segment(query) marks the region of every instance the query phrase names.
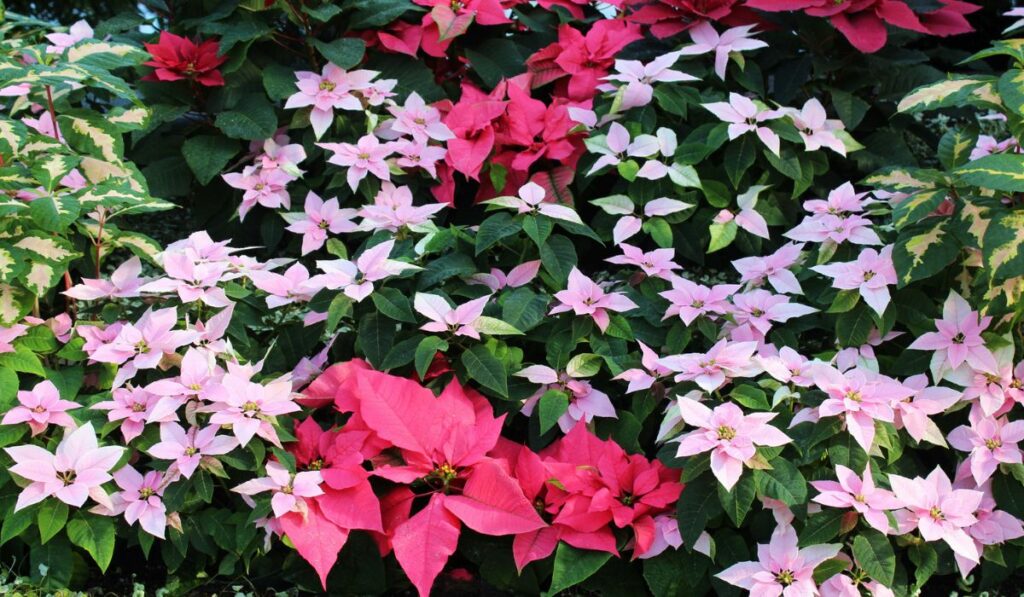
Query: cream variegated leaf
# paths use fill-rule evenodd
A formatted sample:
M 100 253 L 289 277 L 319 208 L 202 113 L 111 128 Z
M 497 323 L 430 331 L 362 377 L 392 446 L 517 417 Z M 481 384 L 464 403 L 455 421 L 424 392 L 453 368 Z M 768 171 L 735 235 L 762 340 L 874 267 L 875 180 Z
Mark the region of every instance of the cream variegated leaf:
M 43 259 L 54 262 L 62 262 L 71 258 L 77 254 L 67 242 L 62 239 L 34 235 L 30 235 L 18 240 L 12 247 L 20 249 Z
M 901 100 L 898 105 L 898 111 L 912 113 L 940 108 L 959 103 L 975 89 L 988 81 L 984 79 L 976 78 L 961 78 L 941 81 L 917 88 Z
M 989 268 L 991 277 L 998 280 L 1024 275 L 1024 212 L 1016 211 L 1009 211 L 998 215 L 991 220 L 985 235 L 983 252 L 985 259 L 985 265 Z
M 95 115 L 65 114 L 58 117 L 61 130 L 70 145 L 76 149 L 112 164 L 118 164 L 122 163 L 123 147 L 122 133 L 116 128 Z
M 0 153 L 7 155 L 16 155 L 28 136 L 28 131 L 24 124 L 17 121 L 4 118 L 0 120 Z
M 21 277 L 24 286 L 37 295 L 43 295 L 54 285 L 63 272 L 47 262 L 37 261 L 31 263 L 26 271 Z
M 111 69 L 139 64 L 148 58 L 148 54 L 137 47 L 127 44 L 104 41 L 89 41 L 77 44 L 68 50 L 67 60 L 72 63 L 82 63 L 102 68 Z
M 31 296 L 24 290 L 8 284 L 0 284 L 0 325 L 8 326 L 18 322 L 31 308 Z
M 148 108 L 144 107 L 121 108 L 119 107 L 111 111 L 107 116 L 108 121 L 116 126 L 123 132 L 144 129 L 149 122 L 152 112 Z
M 947 222 L 943 221 L 933 226 L 925 225 L 903 231 L 894 246 L 893 253 L 893 261 L 898 277 L 898 286 L 902 287 L 912 282 L 930 277 L 944 270 L 956 257 L 960 250 L 960 245 L 947 228 Z

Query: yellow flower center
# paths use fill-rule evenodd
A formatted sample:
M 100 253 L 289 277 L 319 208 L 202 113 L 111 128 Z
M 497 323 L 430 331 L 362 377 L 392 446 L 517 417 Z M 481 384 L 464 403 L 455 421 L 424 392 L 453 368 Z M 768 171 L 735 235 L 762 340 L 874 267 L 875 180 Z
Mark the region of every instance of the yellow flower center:
M 734 428 L 722 425 L 724 426 L 718 426 L 717 433 L 719 439 L 728 441 L 733 440 L 736 436 L 736 432 Z

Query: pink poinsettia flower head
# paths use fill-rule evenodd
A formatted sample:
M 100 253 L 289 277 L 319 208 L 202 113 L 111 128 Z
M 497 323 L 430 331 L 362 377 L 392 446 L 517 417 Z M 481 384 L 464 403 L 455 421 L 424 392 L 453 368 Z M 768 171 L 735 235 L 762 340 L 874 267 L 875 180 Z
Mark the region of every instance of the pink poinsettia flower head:
M 883 314 L 891 299 L 888 286 L 897 284 L 898 280 L 892 258 L 893 245 L 887 245 L 879 251 L 869 248 L 863 249 L 858 256 L 857 261 L 814 266 L 811 269 L 833 279 L 833 287 L 842 290 L 858 290 L 865 301 L 879 316 Z
M 441 120 L 440 112 L 436 108 L 427 105 L 418 93 L 411 92 L 402 106 L 392 106 L 387 109 L 395 118 L 389 123 L 390 130 L 403 135 L 410 135 L 414 141 L 425 143 L 428 139 L 443 142 L 453 138 L 454 134 Z
M 714 69 L 721 80 L 725 79 L 730 53 L 747 51 L 767 47 L 767 43 L 750 37 L 755 25 L 748 25 L 730 28 L 719 34 L 709 22 L 703 20 L 690 29 L 689 33 L 693 44 L 680 49 L 680 53 L 684 55 L 699 55 L 709 53 L 714 53 Z
M 306 471 L 293 474 L 278 462 L 272 461 L 266 464 L 267 477 L 258 478 L 236 486 L 232 490 L 245 496 L 249 496 L 268 491 L 272 492 L 271 504 L 275 517 L 281 518 L 290 512 L 303 512 L 306 507 L 305 499 L 320 496 L 324 493 L 320 486 L 324 481 L 319 471 Z
M 303 172 L 297 165 L 306 159 L 306 152 L 302 145 L 289 143 L 289 138 L 285 135 L 280 135 L 274 138 L 267 139 L 255 151 L 262 151 L 256 158 L 263 170 L 279 169 L 295 178 L 300 177 Z
M 916 477 L 911 479 L 897 475 L 889 475 L 889 481 L 896 498 L 902 502 L 910 514 L 911 529 L 916 527 L 925 541 L 945 541 L 955 554 L 975 563 L 979 561 L 980 553 L 976 545 L 964 529 L 976 523 L 977 519 L 974 514 L 979 508 L 984 495 L 981 491 L 953 488 L 949 477 L 937 466 L 926 478 Z
M 146 281 L 138 276 L 141 272 L 141 262 L 138 257 L 132 257 L 119 266 L 111 275 L 109 280 L 83 278 L 82 284 L 76 285 L 63 292 L 66 296 L 79 300 L 94 300 L 117 297 L 122 298 L 139 297 L 141 287 Z
M 848 431 L 865 451 L 870 451 L 875 435 L 875 420 L 893 422 L 895 417 L 892 405 L 893 401 L 911 398 L 916 392 L 891 379 L 868 371 L 857 369 L 841 372 L 829 366 L 821 366 L 814 369 L 813 377 L 818 388 L 829 396 L 818 408 L 818 414 L 823 417 L 843 416 Z
M 715 102 L 701 105 L 722 121 L 729 123 L 728 134 L 730 139 L 735 139 L 748 132 L 754 132 L 771 152 L 778 155 L 780 150 L 780 138 L 774 131 L 762 123 L 779 118 L 783 115 L 779 110 L 761 109 L 750 99 L 734 92 L 729 95 L 729 102 Z
M 211 424 L 232 426 L 232 433 L 243 447 L 256 435 L 279 447 L 280 441 L 272 423 L 276 417 L 301 410 L 299 405 L 294 402 L 290 382 L 284 378 L 279 378 L 265 385 L 253 382 L 244 371 L 234 370 L 224 375 L 221 385 L 216 388 L 211 397 L 212 404 L 203 409 L 213 413 L 209 420 Z
M 640 347 L 642 358 L 641 362 L 642 368 L 627 369 L 612 379 L 627 381 L 628 385 L 626 393 L 631 393 L 648 389 L 659 379 L 671 374 L 672 370 L 659 363 L 660 355 L 638 339 L 637 343 Z
M 325 273 L 315 277 L 311 283 L 319 287 L 334 289 L 343 289 L 343 293 L 359 303 L 373 292 L 375 282 L 400 274 L 405 271 L 419 268 L 413 265 L 389 258 L 396 241 L 392 239 L 376 245 L 364 251 L 354 263 L 347 260 L 317 261 L 317 267 Z
M 131 526 L 138 522 L 147 533 L 164 539 L 167 520 L 166 508 L 161 497 L 168 482 L 161 471 L 148 471 L 144 476 L 131 466 L 127 464 L 112 475 L 121 491 L 113 497 L 124 507 L 124 517 Z
M 165 355 L 174 353 L 178 348 L 187 344 L 194 340 L 196 336 L 195 332 L 184 330 L 174 330 L 178 322 L 177 308 L 172 307 L 159 310 L 147 310 L 137 322 L 124 324 L 113 339 L 97 347 L 90 355 L 93 360 L 122 365 L 114 381 L 114 386 L 118 387 L 133 376 L 139 370 L 156 368 Z
M 101 486 L 112 478 L 110 471 L 121 458 L 124 448 L 115 446 L 100 447 L 92 423 L 87 423 L 73 431 L 68 430 L 53 454 L 38 446 L 27 445 L 4 448 L 15 464 L 9 468 L 10 472 L 29 481 L 29 485 L 22 490 L 15 505 L 15 512 L 52 496 L 69 505 L 80 508 L 90 496 L 101 505 L 110 505 L 109 497 Z
M 945 446 L 944 434 L 929 417 L 944 412 L 963 398 L 961 392 L 950 388 L 930 385 L 927 375 L 920 374 L 904 379 L 903 386 L 913 391 L 913 397 L 893 401 L 892 405 L 896 415 L 895 422 L 897 429 L 904 428 L 910 436 L 919 442 L 927 441 L 936 445 Z
M 504 288 L 516 288 L 524 286 L 534 280 L 539 272 L 541 260 L 532 260 L 516 266 L 506 273 L 497 268 L 492 268 L 490 273 L 478 273 L 466 278 L 467 283 L 472 284 L 485 285 L 495 293 Z
M 842 121 L 829 119 L 824 107 L 818 99 L 812 98 L 807 100 L 801 109 L 790 109 L 787 113 L 798 130 L 807 151 L 815 151 L 826 147 L 843 156 L 846 156 L 846 147 L 842 140 L 836 136 L 836 131 L 842 131 L 844 127 Z
M 194 254 L 188 251 L 164 253 L 162 261 L 167 277 L 153 280 L 142 285 L 139 290 L 144 293 L 176 293 L 181 301 L 186 304 L 201 301 L 211 307 L 220 308 L 228 306 L 231 302 L 218 284 L 223 281 L 228 265 L 224 262 L 199 261 Z
M 378 73 L 366 70 L 347 71 L 329 62 L 319 74 L 307 71 L 296 72 L 297 79 L 296 84 L 299 91 L 288 98 L 285 105 L 286 110 L 311 106 L 310 121 L 317 139 L 323 136 L 333 122 L 335 109 L 358 111 L 363 110 L 362 101 L 357 93 L 368 88 L 372 80 Z
M 692 381 L 708 392 L 713 392 L 727 383 L 730 379 L 757 375 L 762 371 L 752 356 L 757 350 L 757 342 L 734 342 L 723 338 L 705 353 L 689 353 L 664 357 L 658 360 L 659 364 L 676 373 L 675 381 Z
M 819 493 L 812 501 L 834 508 L 852 508 L 864 517 L 866 522 L 881 533 L 889 534 L 893 532 L 886 512 L 902 508 L 903 504 L 888 490 L 876 487 L 869 464 L 865 469 L 862 475 L 858 476 L 853 470 L 841 465 L 836 465 L 836 474 L 838 481 L 812 481 L 811 484 Z
M 404 138 L 391 142 L 392 149 L 397 156 L 394 163 L 401 168 L 406 169 L 422 168 L 434 178 L 438 177 L 437 163 L 443 161 L 447 154 L 446 148 L 438 145 L 429 145 L 425 142 L 410 140 Z
M 373 203 L 363 206 L 358 213 L 363 219 L 359 226 L 363 230 L 384 230 L 395 232 L 401 228 L 418 226 L 430 221 L 433 215 L 447 207 L 442 203 L 436 203 L 424 206 L 414 206 L 412 192 L 408 186 L 396 187 L 388 181 L 381 184 L 381 189 L 375 196 Z
M 579 316 L 590 316 L 602 332 L 606 330 L 610 322 L 609 311 L 618 312 L 628 311 L 638 307 L 635 303 L 623 294 L 614 292 L 608 293 L 597 284 L 574 267 L 569 274 L 567 289 L 555 293 L 554 297 L 561 302 L 551 309 L 549 314 L 554 314 L 572 311 Z
M 722 284 L 709 287 L 701 285 L 681 277 L 673 277 L 672 282 L 672 289 L 658 294 L 671 303 L 663 318 L 664 320 L 677 315 L 686 325 L 690 325 L 697 317 L 705 316 L 712 320 L 729 313 L 731 307 L 728 298 L 739 289 L 739 285 L 731 284 Z
M 480 333 L 476 326 L 491 295 L 487 295 L 467 302 L 456 307 L 452 307 L 445 298 L 439 295 L 423 293 L 417 293 L 414 299 L 414 309 L 432 321 L 419 327 L 425 331 L 440 333 L 449 333 L 455 336 L 464 336 L 480 340 Z
M 383 181 L 390 181 L 390 171 L 385 159 L 392 154 L 393 148 L 389 143 L 382 144 L 377 137 L 372 134 L 368 134 L 361 137 L 355 144 L 347 143 L 318 143 L 318 146 L 334 153 L 327 161 L 332 164 L 348 168 L 346 177 L 350 188 L 355 191 L 360 181 L 370 174 Z
M 267 306 L 272 309 L 297 302 L 302 303 L 307 302 L 322 288 L 320 279 L 310 276 L 308 271 L 302 264 L 296 263 L 290 267 L 282 274 L 266 271 L 253 272 L 250 277 L 256 287 L 268 293 L 266 300 Z
M 754 457 L 757 446 L 781 446 L 793 440 L 769 423 L 778 413 L 758 413 L 747 415 L 734 403 L 724 403 L 712 409 L 698 401 L 685 397 L 678 397 L 677 402 L 682 419 L 687 424 L 698 428 L 679 437 L 678 457 L 691 456 L 711 451 L 711 471 L 726 490 L 730 490 L 740 478 L 745 462 Z
M 791 384 L 800 387 L 809 387 L 814 385 L 813 370 L 818 363 L 810 360 L 790 347 L 784 346 L 775 354 L 766 354 L 766 350 L 762 349 L 759 354 L 755 357 L 758 363 L 765 372 L 778 381 Z
M 647 105 L 653 100 L 654 83 L 669 82 L 686 82 L 699 80 L 698 78 L 671 68 L 679 58 L 682 53 L 677 51 L 661 55 L 646 64 L 636 60 L 626 60 L 616 59 L 614 67 L 616 72 L 603 78 L 607 81 L 613 81 L 625 85 L 622 95 L 620 110 L 626 110 Z M 604 91 L 612 91 L 617 88 L 612 85 L 603 85 L 598 88 Z
M 565 391 L 569 400 L 569 406 L 556 422 L 564 433 L 571 431 L 578 422 L 590 423 L 595 417 L 618 418 L 616 411 L 608 395 L 596 389 L 584 379 L 578 379 L 566 372 L 560 373 L 549 367 L 538 365 L 531 365 L 516 373 L 516 377 L 523 377 L 534 383 L 542 384 L 541 388 L 530 397 L 524 401 L 520 412 L 526 416 L 531 416 L 542 396 L 549 390 Z
M 671 248 L 663 249 L 656 249 L 646 253 L 638 247 L 620 242 L 619 247 L 623 254 L 607 258 L 607 262 L 620 265 L 631 265 L 639 268 L 645 275 L 670 280 L 674 277 L 673 271 L 682 267 L 673 261 L 675 250 Z
M 205 457 L 211 457 L 226 454 L 238 447 L 239 443 L 235 437 L 217 435 L 220 426 L 212 425 L 203 428 L 193 427 L 186 431 L 176 421 L 160 425 L 160 441 L 149 448 L 148 453 L 155 458 L 173 461 L 172 465 L 186 478 L 190 478 Z
M 75 422 L 65 411 L 72 409 L 79 408 L 83 405 L 74 402 L 61 399 L 57 388 L 50 380 L 44 380 L 27 391 L 18 391 L 17 396 L 18 404 L 5 413 L 0 423 L 4 425 L 12 425 L 22 423 L 28 423 L 33 436 L 43 433 L 51 424 L 66 428 L 75 428 Z
M 225 182 L 230 186 L 244 191 L 242 202 L 239 208 L 239 219 L 243 220 L 249 211 L 257 204 L 273 209 L 281 207 L 290 208 L 290 197 L 287 190 L 287 185 L 294 180 L 291 175 L 280 169 L 265 169 L 258 166 L 246 166 L 241 173 L 228 173 L 221 175 Z
M 110 422 L 121 421 L 121 431 L 126 443 L 141 435 L 146 424 L 173 421 L 177 419 L 175 412 L 182 402 L 175 400 L 164 400 L 143 388 L 135 387 L 128 388 L 116 388 L 111 393 L 111 400 L 98 402 L 90 407 L 94 409 L 108 411 L 108 418 Z
M 796 531 L 790 525 L 779 525 L 773 533 L 769 544 L 758 546 L 759 561 L 739 562 L 714 576 L 728 583 L 748 590 L 753 595 L 796 597 L 800 595 L 818 595 L 818 588 L 813 577 L 814 570 L 819 564 L 837 555 L 842 546 L 838 544 L 813 545 L 799 550 Z
M 800 284 L 795 275 L 789 269 L 800 262 L 801 254 L 804 244 L 788 243 L 770 255 L 762 257 L 756 256 L 742 258 L 732 261 L 732 265 L 741 275 L 740 281 L 751 287 L 761 286 L 766 280 L 778 293 L 787 294 L 804 294 Z
M 0 325 L 0 354 L 10 352 L 14 352 L 15 348 L 11 342 L 17 338 L 26 334 L 28 330 L 27 326 L 20 324 L 16 324 L 6 327 Z
M 942 318 L 935 320 L 937 331 L 925 333 L 916 339 L 908 348 L 918 350 L 934 350 L 931 365 L 932 372 L 935 379 L 942 379 L 948 372 L 957 370 L 966 363 L 967 367 L 992 374 L 998 374 L 998 365 L 992 353 L 985 345 L 985 341 L 981 333 L 988 328 L 992 318 L 988 316 L 982 317 L 978 311 L 973 310 L 968 302 L 955 290 L 951 290 L 943 306 Z
M 1022 464 L 1022 453 L 1017 444 L 1024 439 L 1024 421 L 1009 422 L 1005 417 L 995 418 L 985 416 L 975 410 L 970 414 L 970 426 L 962 425 L 952 430 L 947 438 L 952 447 L 970 454 L 969 459 L 972 475 L 977 484 L 981 485 L 993 475 L 1001 463 L 1010 464 Z
M 329 234 L 337 234 L 357 231 L 358 227 L 352 220 L 359 212 L 352 208 L 341 209 L 337 198 L 332 198 L 325 201 L 311 191 L 306 196 L 303 217 L 292 222 L 286 229 L 294 233 L 302 235 L 301 254 L 305 255 L 322 247 L 326 242 Z
M 528 182 L 520 188 L 516 197 L 508 196 L 488 200 L 483 203 L 516 209 L 519 214 L 540 214 L 555 219 L 562 220 L 582 225 L 582 221 L 574 209 L 567 206 L 545 201 L 546 192 L 544 188 L 535 182 Z
M 51 54 L 58 54 L 84 40 L 93 38 L 94 34 L 93 28 L 84 20 L 80 20 L 69 27 L 67 33 L 56 32 L 45 35 L 46 39 L 52 43 L 46 47 L 46 53 Z
M 763 289 L 756 289 L 746 292 L 733 295 L 733 306 L 731 313 L 735 322 L 741 330 L 750 332 L 749 337 L 761 339 L 772 329 L 774 323 L 783 323 L 791 319 L 817 312 L 815 308 L 790 302 L 788 296 L 775 294 Z
M 830 191 L 828 196 L 825 200 L 819 199 L 806 200 L 803 204 L 804 209 L 814 215 L 842 215 L 852 213 L 858 213 L 864 211 L 865 199 L 870 193 L 866 192 L 857 193 L 851 182 L 846 182 Z

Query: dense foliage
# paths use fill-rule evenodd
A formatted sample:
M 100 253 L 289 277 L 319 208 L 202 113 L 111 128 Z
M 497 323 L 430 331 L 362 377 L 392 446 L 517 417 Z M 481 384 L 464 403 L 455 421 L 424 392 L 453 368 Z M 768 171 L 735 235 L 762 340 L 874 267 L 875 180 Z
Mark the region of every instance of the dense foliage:
M 174 594 L 242 587 L 359 593 L 501 590 L 553 594 L 575 587 L 601 594 L 897 595 L 1016 586 L 1024 553 L 1023 361 L 1024 42 L 1011 18 L 1005 39 L 946 43 L 995 15 L 960 0 L 622 0 L 597 6 L 581 0 L 198 1 L 145 3 L 146 10 L 63 27 L 8 12 L 0 25 L 0 186 L 0 557 L 34 586 L 128 589 L 112 580 L 130 571 Z

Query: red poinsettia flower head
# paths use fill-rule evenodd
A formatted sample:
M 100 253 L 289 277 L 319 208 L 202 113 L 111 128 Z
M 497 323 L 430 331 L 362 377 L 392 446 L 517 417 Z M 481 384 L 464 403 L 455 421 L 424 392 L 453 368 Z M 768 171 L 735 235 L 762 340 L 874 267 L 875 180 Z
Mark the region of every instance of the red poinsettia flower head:
M 184 37 L 163 31 L 160 35 L 159 42 L 155 44 L 144 44 L 153 59 L 143 64 L 156 68 L 154 72 L 143 79 L 151 81 L 173 81 L 188 79 L 204 86 L 224 86 L 224 79 L 217 68 L 227 60 L 227 56 L 218 56 L 219 44 L 216 40 L 207 40 L 197 43 Z

